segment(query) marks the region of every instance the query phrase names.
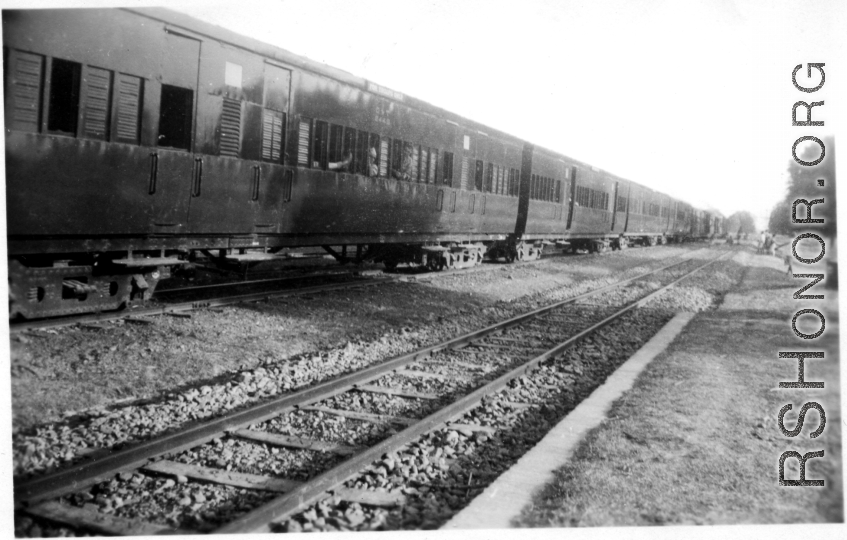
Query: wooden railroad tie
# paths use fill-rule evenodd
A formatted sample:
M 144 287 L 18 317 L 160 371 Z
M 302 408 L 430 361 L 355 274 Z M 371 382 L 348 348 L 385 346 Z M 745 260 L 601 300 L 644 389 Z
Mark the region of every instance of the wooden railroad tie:
M 391 423 L 408 425 L 412 425 L 418 422 L 418 420 L 410 418 L 395 416 L 346 411 L 319 406 L 308 406 L 299 408 L 302 410 L 320 412 L 362 421 L 374 423 Z
M 302 482 L 292 480 L 252 474 L 240 473 L 185 464 L 168 461 L 158 461 L 142 468 L 143 470 L 157 473 L 177 476 L 181 475 L 192 479 L 248 489 L 286 493 L 302 485 Z M 367 490 L 347 488 L 339 486 L 330 490 L 336 497 L 343 501 L 352 502 L 373 506 L 390 507 L 405 504 L 405 497 L 400 493 L 378 492 Z
M 177 476 L 182 476 L 196 480 L 250 489 L 286 493 L 300 486 L 303 482 L 280 478 L 276 478 L 253 474 L 243 473 L 180 463 L 166 460 L 162 460 L 143 466 L 142 470 L 155 473 Z
M 193 531 L 175 528 L 167 525 L 149 522 L 139 519 L 126 518 L 99 512 L 97 505 L 87 504 L 82 507 L 77 507 L 53 501 L 48 501 L 23 510 L 30 515 L 65 524 L 78 529 L 82 529 L 104 535 L 127 536 L 151 536 L 163 534 L 198 534 Z
M 333 453 L 341 455 L 351 455 L 363 450 L 363 447 L 347 445 L 342 443 L 330 442 L 321 441 L 279 434 L 244 429 L 240 429 L 231 434 L 237 437 L 277 446 L 291 448 L 311 450 L 315 451 Z
M 358 385 L 355 387 L 358 391 L 374 393 L 378 393 L 395 396 L 416 399 L 420 399 L 431 400 L 438 399 L 439 395 L 428 393 L 423 393 L 404 389 L 396 387 L 384 387 L 373 385 Z
M 468 381 L 473 380 L 469 377 L 458 375 L 446 375 L 422 371 L 418 370 L 398 369 L 395 374 L 411 378 L 426 378 L 435 379 L 444 382 L 452 380 L 461 381 Z

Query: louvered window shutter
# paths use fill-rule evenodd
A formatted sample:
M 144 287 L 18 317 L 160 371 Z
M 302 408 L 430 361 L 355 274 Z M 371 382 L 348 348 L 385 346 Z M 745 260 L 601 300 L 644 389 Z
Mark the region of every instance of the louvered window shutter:
M 111 87 L 112 83 L 112 73 L 107 70 L 87 66 L 84 80 L 85 90 L 84 122 L 83 127 L 84 136 L 91 139 L 106 140 L 108 135 Z
M 241 101 L 225 98 L 224 97 L 222 107 L 221 127 L 220 150 L 220 155 L 234 157 L 238 157 L 240 148 L 241 122 Z
M 284 130 L 284 114 L 267 109 L 263 111 L 263 126 L 262 155 L 263 159 L 279 163 L 281 155 L 282 139 L 282 134 Z
M 380 140 L 379 171 L 379 176 L 384 177 L 388 177 L 388 168 L 389 146 L 389 139 L 385 138 Z
M 310 165 L 309 160 L 309 147 L 311 136 L 311 119 L 305 118 L 301 118 L 299 123 L 298 134 L 298 165 L 307 167 Z
M 6 118 L 12 129 L 34 132 L 39 132 L 41 91 L 42 87 L 42 76 L 44 60 L 43 56 L 13 50 L 11 94 L 12 92 L 12 104 L 11 118 Z
M 118 142 L 139 143 L 139 121 L 142 90 L 142 79 L 132 76 L 121 74 L 118 76 L 117 117 L 117 138 Z

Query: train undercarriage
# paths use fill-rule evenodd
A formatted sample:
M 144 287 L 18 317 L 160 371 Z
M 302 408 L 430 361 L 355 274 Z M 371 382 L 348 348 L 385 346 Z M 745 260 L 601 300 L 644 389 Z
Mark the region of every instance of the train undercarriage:
M 29 255 L 9 258 L 9 318 L 33 319 L 85 313 L 120 310 L 133 305 L 140 305 L 150 299 L 161 281 L 170 277 L 172 272 L 194 262 L 201 253 L 207 264 L 224 269 L 243 269 L 265 261 L 293 258 L 293 254 L 280 254 L 268 249 L 233 248 L 229 249 L 158 250 L 71 254 L 61 258 Z M 321 246 L 340 263 L 360 264 L 367 261 L 381 263 L 390 271 L 402 264 L 434 271 L 469 268 L 481 264 L 485 258 L 511 263 L 538 260 L 546 247 L 560 248 L 564 251 L 598 253 L 625 248 L 634 243 L 650 246 L 666 242 L 665 236 L 620 237 L 520 240 L 513 237 L 493 241 L 393 244 L 363 244 L 348 246 Z

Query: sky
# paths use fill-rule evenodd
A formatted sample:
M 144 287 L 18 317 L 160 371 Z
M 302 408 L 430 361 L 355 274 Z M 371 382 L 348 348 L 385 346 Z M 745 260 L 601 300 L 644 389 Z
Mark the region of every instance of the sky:
M 616 0 L 572 1 L 358 0 L 200 1 L 168 2 L 168 7 L 349 72 L 679 198 L 702 208 L 714 208 L 726 214 L 748 209 L 763 227 L 772 208 L 783 196 L 792 144 L 799 136 L 836 134 L 847 108 L 843 79 L 845 1 L 712 1 Z M 815 94 L 801 93 L 790 83 L 793 66 L 810 62 L 826 62 L 827 83 Z M 798 100 L 825 102 L 812 119 L 825 121 L 824 127 L 792 127 L 790 106 Z M 2 0 L 5 7 L 64 6 L 69 3 L 48 0 L 20 2 Z M 118 5 L 109 0 L 75 2 L 80 8 Z M 126 0 L 119 5 L 141 6 L 158 3 Z M 797 82 L 809 84 L 803 69 Z

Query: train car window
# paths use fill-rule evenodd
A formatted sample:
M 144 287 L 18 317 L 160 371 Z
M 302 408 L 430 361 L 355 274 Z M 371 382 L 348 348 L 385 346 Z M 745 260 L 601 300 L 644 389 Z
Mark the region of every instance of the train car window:
M 420 182 L 424 183 L 428 183 L 429 179 L 429 149 L 426 147 L 421 147 L 420 164 Z
M 403 148 L 404 148 L 403 141 L 395 138 L 391 147 L 391 177 L 398 179 L 402 179 Z
M 380 157 L 381 150 L 380 137 L 376 134 L 370 134 L 366 157 L 367 161 L 367 175 L 373 177 L 380 176 L 380 164 L 381 162 Z
M 10 55 L 11 73 L 11 89 L 6 95 L 6 99 L 12 101 L 12 111 L 6 118 L 7 124 L 13 129 L 38 133 L 41 119 L 41 104 L 44 58 L 43 56 L 13 50 Z
M 495 180 L 494 193 L 499 194 L 503 194 L 504 190 L 504 167 L 499 165 L 495 165 Z
M 83 133 L 86 138 L 101 140 L 107 140 L 109 135 L 112 86 L 112 72 L 108 70 L 86 66 L 86 75 L 83 80 L 85 84 L 84 96 L 84 108 Z
M 48 124 L 46 128 L 50 131 L 76 135 L 80 100 L 81 64 L 53 58 L 52 62 L 51 77 L 49 95 Z
M 411 168 L 409 172 L 409 180 L 414 181 L 420 181 L 419 174 L 420 170 L 419 166 L 420 162 L 420 145 L 412 145 L 411 156 Z
M 355 152 L 356 148 L 356 130 L 351 128 L 345 128 L 342 152 L 343 160 L 336 165 L 336 169 L 344 171 L 354 171 L 356 163 L 355 162 L 357 156 Z
M 474 180 L 475 180 L 474 184 L 477 191 L 482 191 L 483 187 L 483 160 L 476 160 L 475 165 L 475 175 Z
M 561 180 L 556 180 L 555 191 L 555 202 L 561 202 L 562 184 Z
M 384 177 L 388 177 L 389 149 L 391 145 L 391 139 L 386 137 L 381 139 L 380 143 L 379 162 L 379 176 Z
M 225 84 L 237 88 L 242 88 L 242 76 L 243 70 L 241 65 L 226 61 L 225 64 Z
M 274 110 L 265 109 L 263 112 L 263 128 L 262 151 L 262 158 L 267 161 L 277 163 L 281 162 L 283 142 L 283 138 L 285 131 L 285 114 Z
M 343 126 L 331 124 L 329 137 L 328 160 L 331 162 L 339 162 L 343 160 L 342 150 L 343 136 Z
M 553 179 L 548 177 L 546 180 L 545 199 L 550 202 L 554 201 L 554 192 L 553 194 L 554 184 Z
M 488 192 L 492 192 L 493 176 L 493 163 L 487 163 L 485 168 L 484 185 L 484 191 Z
M 428 178 L 427 182 L 433 184 L 437 183 L 436 175 L 438 168 L 438 160 L 439 150 L 432 148 L 429 155 L 429 171 Z
M 159 124 L 158 146 L 189 150 L 191 142 L 193 99 L 193 90 L 184 88 L 162 84 Z
M 444 151 L 443 158 L 443 183 L 448 186 L 452 187 L 453 179 L 453 164 L 454 156 L 452 152 Z
M 509 174 L 509 196 L 517 196 L 519 191 L 518 183 L 519 175 L 518 170 L 510 167 Z
M 327 145 L 328 141 L 328 123 L 324 121 L 315 121 L 315 124 L 312 136 L 312 147 L 311 151 L 312 163 L 312 167 L 326 170 L 328 165 Z
M 298 130 L 298 165 L 308 167 L 310 163 L 309 154 L 311 135 L 311 128 L 312 120 L 302 116 L 299 121 Z
M 462 164 L 460 180 L 460 189 L 465 189 L 470 190 L 473 188 L 469 184 L 468 176 L 469 172 L 469 165 L 467 157 L 462 157 Z
M 119 74 L 117 80 L 117 111 L 116 134 L 115 141 L 138 144 L 140 140 L 139 136 L 140 130 L 140 120 L 143 86 L 143 79 L 125 74 Z
M 241 101 L 228 98 L 223 98 L 222 107 L 219 154 L 223 156 L 238 157 L 240 149 L 241 129 Z
M 268 161 L 276 163 L 282 163 L 284 155 L 283 150 L 285 143 L 286 125 L 288 105 L 288 97 L 290 82 L 290 71 L 265 63 L 264 68 L 263 106 L 262 159 Z M 237 80 L 241 81 L 240 75 Z
M 359 131 L 357 135 L 354 157 L 354 166 L 348 170 L 364 175 L 368 174 L 368 147 L 370 135 L 367 131 Z

